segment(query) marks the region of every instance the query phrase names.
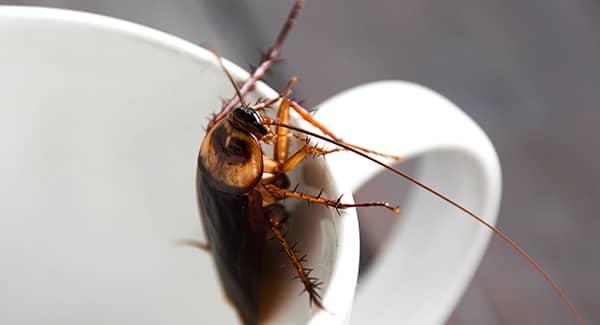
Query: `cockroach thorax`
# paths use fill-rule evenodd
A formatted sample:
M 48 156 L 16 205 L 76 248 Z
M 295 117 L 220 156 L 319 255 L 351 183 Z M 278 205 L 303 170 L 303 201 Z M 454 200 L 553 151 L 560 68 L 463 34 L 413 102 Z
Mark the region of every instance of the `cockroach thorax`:
M 199 171 L 203 177 L 218 189 L 222 191 L 237 194 L 245 193 L 256 186 L 262 177 L 263 169 L 263 160 L 261 147 L 256 137 L 251 133 L 236 126 L 229 117 L 216 125 L 208 132 L 201 145 L 198 163 Z

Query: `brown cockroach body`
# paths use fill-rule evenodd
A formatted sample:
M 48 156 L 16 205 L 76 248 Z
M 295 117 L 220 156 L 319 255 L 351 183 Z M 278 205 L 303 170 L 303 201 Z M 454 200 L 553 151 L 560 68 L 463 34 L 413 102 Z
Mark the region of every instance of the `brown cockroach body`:
M 288 214 L 280 201 L 289 198 L 302 200 L 338 209 L 357 207 L 382 207 L 397 213 L 399 209 L 384 202 L 345 204 L 339 199 L 330 199 L 317 195 L 312 195 L 289 189 L 290 183 L 286 174 L 300 164 L 307 157 L 327 154 L 342 150 L 350 151 L 371 161 L 406 179 L 459 209 L 487 227 L 527 261 L 553 289 L 579 322 L 584 323 L 576 309 L 551 277 L 521 248 L 504 233 L 455 201 L 405 173 L 382 162 L 373 156 L 401 159 L 344 142 L 311 116 L 300 104 L 288 97 L 297 78 L 291 78 L 288 86 L 277 98 L 259 101 L 254 105 L 244 104 L 244 97 L 274 64 L 284 41 L 297 15 L 303 4 L 303 0 L 295 0 L 294 5 L 273 46 L 260 64 L 242 86 L 238 87 L 215 52 L 220 64 L 236 91 L 236 95 L 225 104 L 209 123 L 198 157 L 197 192 L 202 221 L 209 244 L 203 247 L 212 252 L 226 295 L 236 308 L 241 319 L 246 324 L 255 324 L 260 320 L 259 309 L 264 243 L 268 236 L 276 239 L 308 294 L 310 303 L 324 309 L 318 290 L 322 282 L 309 274 L 313 271 L 304 266 L 307 256 L 299 253 L 294 244 L 289 243 L 281 227 Z M 289 142 L 301 134 L 306 140 L 309 136 L 336 145 L 335 149 L 328 150 L 312 145 L 307 140 L 295 153 L 290 153 Z M 314 126 L 321 134 L 302 129 L 289 124 L 289 110 L 294 110 L 300 117 Z M 274 145 L 273 157 L 269 157 L 262 151 L 261 142 Z M 278 110 L 275 119 L 268 118 L 262 112 L 277 104 Z
M 260 280 L 265 231 L 264 211 L 262 205 L 262 196 L 255 188 L 263 174 L 262 153 L 257 138 L 233 127 L 227 119 L 208 132 L 201 148 L 197 176 L 197 190 L 202 220 L 216 264 L 228 297 L 239 310 L 240 316 L 245 323 L 252 324 L 257 322 Z
M 281 248 L 289 260 L 309 297 L 310 303 L 324 309 L 318 290 L 321 284 L 317 278 L 311 276 L 312 269 L 305 267 L 307 255 L 301 255 L 296 246 L 288 241 L 281 225 L 288 215 L 286 208 L 278 202 L 287 198 L 292 198 L 340 209 L 362 206 L 383 207 L 397 212 L 398 208 L 383 202 L 374 202 L 358 204 L 344 204 L 340 199 L 332 200 L 322 197 L 320 193 L 316 196 L 289 189 L 290 182 L 286 174 L 297 166 L 308 156 L 323 155 L 339 150 L 328 150 L 305 143 L 301 148 L 290 155 L 288 141 L 293 136 L 289 130 L 292 126 L 276 125 L 275 133 L 269 128 L 269 124 L 287 122 L 292 105 L 298 104 L 282 95 L 277 123 L 259 114 L 256 110 L 270 105 L 273 101 L 263 101 L 253 106 L 245 105 L 240 94 L 241 106 L 236 107 L 208 130 L 200 149 L 198 161 L 197 186 L 198 199 L 205 231 L 227 295 L 236 307 L 242 320 L 247 324 L 255 324 L 259 318 L 260 285 L 262 271 L 264 242 L 267 235 L 278 241 Z M 270 158 L 263 153 L 260 142 L 270 143 L 274 139 L 274 157 Z

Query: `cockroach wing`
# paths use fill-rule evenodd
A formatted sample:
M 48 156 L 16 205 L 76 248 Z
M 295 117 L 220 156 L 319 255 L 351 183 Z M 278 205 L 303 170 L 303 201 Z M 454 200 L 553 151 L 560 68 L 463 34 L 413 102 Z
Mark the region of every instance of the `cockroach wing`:
M 202 177 L 202 173 L 200 170 L 197 175 L 197 193 L 201 217 L 204 228 L 219 275 L 227 297 L 237 310 L 242 321 L 246 324 L 257 324 L 259 319 L 260 284 L 262 271 L 263 251 L 265 240 L 265 226 L 262 208 L 262 196 L 258 191 L 252 190 L 246 194 L 234 194 L 223 192 L 218 190 Z

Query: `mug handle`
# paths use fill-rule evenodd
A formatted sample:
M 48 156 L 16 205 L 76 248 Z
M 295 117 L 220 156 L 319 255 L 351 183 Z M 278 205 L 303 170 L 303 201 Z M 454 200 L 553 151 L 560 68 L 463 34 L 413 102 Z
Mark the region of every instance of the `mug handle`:
M 495 224 L 500 203 L 501 175 L 498 157 L 489 139 L 476 123 L 446 98 L 422 86 L 402 81 L 380 81 L 350 89 L 326 101 L 315 114 L 316 118 L 347 142 L 410 159 L 419 158 L 418 169 L 414 176 L 478 214 L 491 224 Z M 482 257 L 490 238 L 491 232 L 473 219 L 424 190 L 414 187 L 399 214 L 400 220 L 366 277 L 361 280 L 351 316 L 355 324 L 380 323 L 439 324 L 447 319 L 465 290 Z M 381 167 L 348 151 L 326 156 L 333 180 L 347 193 L 355 193 L 372 178 L 385 170 Z M 389 172 L 390 177 L 396 177 L 400 183 L 406 180 Z

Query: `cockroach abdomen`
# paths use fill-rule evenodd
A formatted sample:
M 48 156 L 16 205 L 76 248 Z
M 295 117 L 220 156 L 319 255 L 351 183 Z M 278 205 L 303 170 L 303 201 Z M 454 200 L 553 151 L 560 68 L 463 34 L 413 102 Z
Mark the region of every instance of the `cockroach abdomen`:
M 259 305 L 265 231 L 265 225 L 261 194 L 257 190 L 252 190 L 246 194 L 234 194 L 218 190 L 204 179 L 204 175 L 200 171 L 197 175 L 197 191 L 202 221 L 215 263 L 227 298 L 234 306 L 244 324 L 257 324 L 259 319 Z

